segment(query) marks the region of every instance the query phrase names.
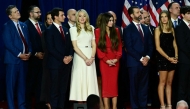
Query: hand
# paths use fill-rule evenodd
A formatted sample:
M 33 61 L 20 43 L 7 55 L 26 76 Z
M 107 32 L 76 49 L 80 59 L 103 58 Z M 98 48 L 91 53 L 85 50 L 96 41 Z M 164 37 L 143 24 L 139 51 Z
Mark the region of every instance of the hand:
M 106 63 L 110 66 L 115 66 L 115 63 L 112 62 L 112 60 L 107 60 Z
M 34 55 L 40 59 L 43 59 L 44 55 L 45 54 L 41 52 L 37 52 L 37 53 L 38 54 Z
M 65 56 L 63 60 L 63 61 L 65 64 L 69 64 L 71 62 L 72 58 L 71 56 Z
M 110 60 L 113 62 L 111 63 L 115 63 L 114 64 L 118 62 L 118 61 L 119 60 L 115 59 Z
M 171 63 L 176 64 L 177 64 L 178 60 L 177 58 L 173 57 L 169 57 L 168 59 Z
M 31 54 L 20 54 L 20 56 L 19 56 L 21 60 L 25 61 L 29 59 L 30 55 Z
M 149 58 L 147 57 L 143 57 L 142 61 L 141 61 L 143 65 L 143 66 L 147 66 L 148 64 Z

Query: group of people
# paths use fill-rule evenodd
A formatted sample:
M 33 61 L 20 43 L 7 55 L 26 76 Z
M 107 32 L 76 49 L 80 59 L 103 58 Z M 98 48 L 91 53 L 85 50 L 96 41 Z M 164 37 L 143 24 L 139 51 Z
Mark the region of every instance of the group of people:
M 147 102 L 149 78 L 149 74 L 158 72 L 150 72 L 148 68 L 156 66 L 159 74 L 158 94 L 160 102 L 160 109 L 172 109 L 172 84 L 174 73 L 177 67 L 178 79 L 178 101 L 185 100 L 190 103 L 189 83 L 190 61 L 190 6 L 185 6 L 181 7 L 177 2 L 173 2 L 168 5 L 168 11 L 162 11 L 159 15 L 159 26 L 156 28 L 150 24 L 150 16 L 148 12 L 144 10 L 140 10 L 138 6 L 132 6 L 128 9 L 128 13 L 132 20 L 130 24 L 124 28 L 122 33 L 120 28 L 115 25 L 116 21 L 116 15 L 111 11 L 99 14 L 97 18 L 96 27 L 90 25 L 88 13 L 83 9 L 78 10 L 70 9 L 67 12 L 68 23 L 61 24 L 65 21 L 65 12 L 60 8 L 55 8 L 46 14 L 45 24 L 39 21 L 41 14 L 40 8 L 36 6 L 30 6 L 28 10 L 29 18 L 23 23 L 18 20 L 21 16 L 18 9 L 13 4 L 7 7 L 6 12 L 10 20 L 4 24 L 2 34 L 3 39 L 5 46 L 5 53 L 4 62 L 6 65 L 6 89 L 8 105 L 9 109 L 15 109 L 14 98 L 16 93 L 19 109 L 32 109 L 32 97 L 35 96 L 35 102 L 46 101 L 50 105 L 52 109 L 64 109 L 67 101 L 76 101 L 80 103 L 84 103 L 89 95 L 93 94 L 102 97 L 103 101 L 104 109 L 117 109 L 118 85 L 118 76 L 120 65 L 120 59 L 123 54 L 127 57 L 122 64 L 126 64 L 126 71 L 129 75 L 130 85 L 130 100 L 132 109 L 147 109 Z M 101 88 L 101 93 L 99 94 L 96 69 L 97 67 L 100 69 L 102 83 Z M 96 67 L 95 57 L 99 60 Z M 177 18 L 181 13 L 182 19 Z M 164 102 L 164 95 L 166 95 L 166 102 Z M 110 99 L 112 102 L 112 107 L 110 104 Z

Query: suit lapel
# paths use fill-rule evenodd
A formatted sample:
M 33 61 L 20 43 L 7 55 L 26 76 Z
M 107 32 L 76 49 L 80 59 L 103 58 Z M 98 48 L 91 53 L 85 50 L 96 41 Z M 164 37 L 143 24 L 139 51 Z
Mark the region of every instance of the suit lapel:
M 136 34 L 137 33 L 139 37 L 140 37 L 142 42 L 143 42 L 143 40 L 140 33 L 137 28 L 135 24 L 132 22 L 133 26 L 133 31 L 134 29 Z M 141 23 L 142 31 L 144 33 L 144 31 L 142 25 Z M 145 33 L 144 35 L 143 33 L 143 38 L 145 35 Z

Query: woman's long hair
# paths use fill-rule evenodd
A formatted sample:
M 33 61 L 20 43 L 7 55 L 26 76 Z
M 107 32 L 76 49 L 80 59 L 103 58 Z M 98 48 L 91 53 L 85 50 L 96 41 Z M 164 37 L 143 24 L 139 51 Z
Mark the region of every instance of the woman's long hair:
M 101 18 L 100 29 L 100 38 L 98 43 L 98 47 L 101 51 L 106 52 L 106 37 L 107 31 L 106 33 L 106 28 L 111 17 L 113 18 L 113 16 L 109 13 L 104 13 Z M 110 31 L 111 49 L 114 50 L 118 50 L 119 41 L 116 30 L 114 25 L 114 23 L 112 27 L 109 27 Z
M 77 11 L 76 16 L 76 24 L 78 35 L 80 34 L 82 28 L 81 28 L 79 20 L 79 14 L 80 12 L 84 13 L 84 14 L 86 17 L 86 23 L 85 21 L 84 27 L 85 31 L 88 31 L 92 33 L 93 31 L 92 30 L 92 26 L 91 28 L 89 21 L 90 23 L 89 19 L 89 16 L 87 12 L 83 9 L 81 9 Z
M 168 21 L 167 23 L 166 30 L 169 31 L 167 32 L 172 31 L 173 25 L 172 24 L 171 17 L 168 11 L 164 10 L 159 14 L 159 27 L 161 34 L 163 31 L 163 22 L 161 20 L 161 16 L 164 12 L 167 16 L 168 17 Z

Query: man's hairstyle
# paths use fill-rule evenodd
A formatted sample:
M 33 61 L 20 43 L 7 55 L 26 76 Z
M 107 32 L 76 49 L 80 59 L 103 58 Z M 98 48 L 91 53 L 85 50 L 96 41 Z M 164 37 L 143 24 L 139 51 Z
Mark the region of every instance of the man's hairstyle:
M 63 9 L 59 8 L 55 8 L 51 11 L 51 15 L 54 22 L 55 16 L 59 16 L 59 11 L 62 11 L 63 13 Z
M 16 8 L 16 6 L 14 5 L 9 5 L 6 9 L 6 13 L 7 15 L 11 15 L 12 12 L 10 11 L 14 8 Z
M 99 109 L 100 100 L 99 96 L 92 94 L 88 96 L 87 99 L 87 109 Z
M 187 12 L 190 12 L 190 6 L 182 6 L 180 10 L 180 13 L 185 15 Z
M 168 6 L 168 8 L 167 8 L 170 13 L 169 9 L 173 6 L 172 5 L 175 3 L 179 3 L 177 2 L 173 1 L 175 2 L 171 2 Z
M 131 6 L 128 10 L 128 14 L 130 15 L 134 13 L 134 9 L 136 8 L 140 9 L 139 8 L 138 6 Z
M 33 5 L 28 8 L 28 13 L 32 12 L 36 6 L 37 7 L 39 6 Z
M 181 100 L 177 102 L 176 108 L 179 106 L 183 106 L 189 108 L 187 102 L 183 100 Z

